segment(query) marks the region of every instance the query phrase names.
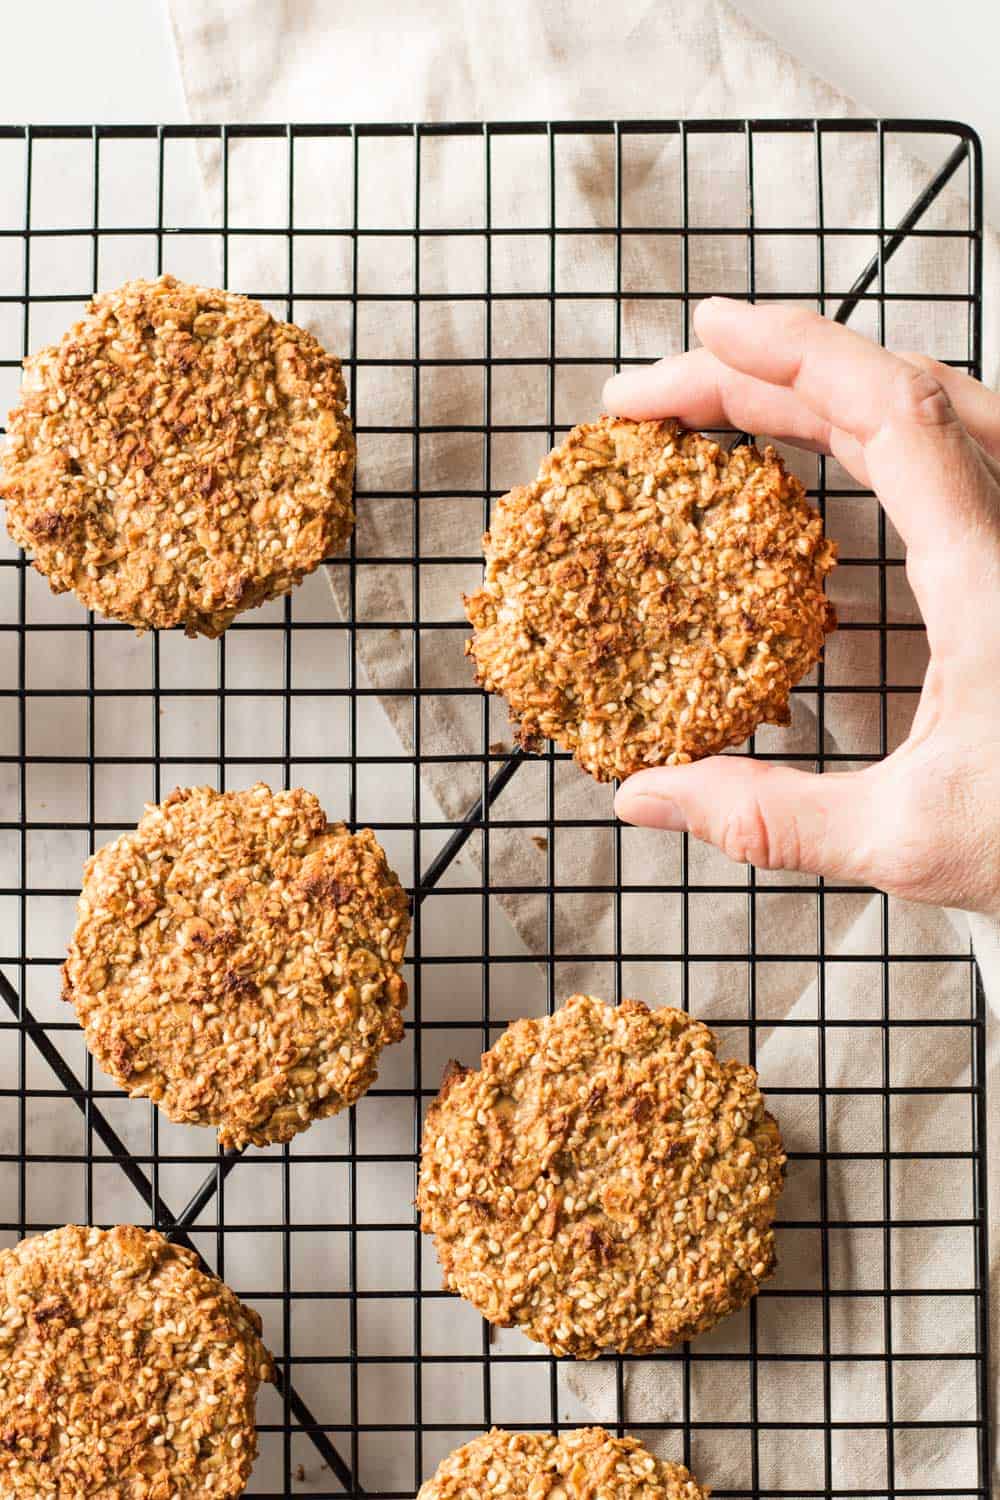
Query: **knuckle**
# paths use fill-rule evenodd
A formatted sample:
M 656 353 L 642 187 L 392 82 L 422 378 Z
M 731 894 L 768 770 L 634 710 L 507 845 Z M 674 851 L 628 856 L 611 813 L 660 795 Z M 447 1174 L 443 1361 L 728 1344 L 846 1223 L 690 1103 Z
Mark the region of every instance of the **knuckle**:
M 794 837 L 789 836 L 794 830 L 779 832 L 770 825 L 758 798 L 752 795 L 745 797 L 727 812 L 719 847 L 734 862 L 749 864 L 765 870 L 794 867 L 797 861 Z
M 947 368 L 932 357 L 920 352 L 907 350 L 900 352 L 898 357 L 910 365 L 918 369 L 929 373 L 940 380 L 942 372 Z
M 889 410 L 889 418 L 911 425 L 934 427 L 948 426 L 956 420 L 954 409 L 941 381 L 931 369 L 901 362 L 895 378 Z

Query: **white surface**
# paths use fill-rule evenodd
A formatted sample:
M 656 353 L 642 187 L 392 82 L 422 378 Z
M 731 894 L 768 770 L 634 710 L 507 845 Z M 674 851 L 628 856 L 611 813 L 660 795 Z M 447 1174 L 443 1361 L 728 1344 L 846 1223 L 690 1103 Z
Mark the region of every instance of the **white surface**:
M 975 127 L 983 141 L 987 216 L 995 223 L 1000 216 L 1000 113 L 997 109 L 996 59 L 1000 36 L 1000 9 L 994 0 L 964 0 L 943 8 L 939 0 L 838 0 L 837 6 L 805 4 L 800 0 L 733 0 L 742 13 L 820 76 L 835 84 L 876 115 L 957 118 Z
M 40 0 L 36 3 L 4 7 L 1 32 L 7 65 L 0 104 L 0 118 L 5 123 L 136 123 L 182 120 L 185 116 L 183 93 L 165 8 L 158 0 L 102 0 L 97 6 L 70 0 Z
M 874 113 L 959 118 L 973 124 L 984 140 L 989 217 L 1000 218 L 1000 113 L 996 108 L 996 58 L 1000 32 L 1000 10 L 994 0 L 965 0 L 948 8 L 945 26 L 939 0 L 840 0 L 836 7 L 803 5 L 800 0 L 735 0 L 743 13 L 821 76 L 845 91 Z M 179 120 L 185 117 L 183 92 L 163 0 L 102 0 L 99 10 L 74 0 L 38 0 L 32 4 L 7 7 L 3 18 L 4 53 L 17 64 L 6 69 L 0 101 L 0 118 L 5 122 L 134 122 Z M 332 100 L 330 118 L 339 116 Z M 762 100 L 761 115 L 770 112 Z

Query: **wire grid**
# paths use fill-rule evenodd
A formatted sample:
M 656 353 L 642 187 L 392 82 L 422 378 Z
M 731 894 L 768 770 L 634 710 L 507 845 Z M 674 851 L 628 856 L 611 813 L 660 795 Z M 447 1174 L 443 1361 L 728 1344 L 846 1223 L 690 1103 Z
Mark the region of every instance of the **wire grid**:
M 929 312 L 928 351 L 979 374 L 981 209 L 979 143 L 965 126 L 927 122 L 774 120 L 424 126 L 0 128 L 0 374 L 12 399 L 21 355 L 59 333 L 94 290 L 162 269 L 251 292 L 346 349 L 359 442 L 358 531 L 347 554 L 288 598 L 239 619 L 217 644 L 132 634 L 52 595 L 10 545 L 0 556 L 0 990 L 10 1013 L 0 1032 L 0 1243 L 70 1220 L 150 1223 L 197 1249 L 262 1315 L 281 1379 L 260 1401 L 261 1453 L 249 1493 L 409 1496 L 451 1447 L 490 1424 L 555 1429 L 594 1416 L 693 1466 L 718 1496 L 988 1495 L 984 1004 L 967 943 L 910 949 L 907 911 L 877 896 L 874 939 L 829 951 L 832 916 L 865 899 L 854 887 L 736 869 L 678 838 L 675 874 L 650 880 L 646 836 L 616 825 L 605 789 L 593 788 L 586 817 L 562 815 L 563 756 L 512 754 L 502 712 L 452 669 L 464 627 L 457 596 L 475 577 L 491 501 L 596 401 L 608 370 L 691 342 L 691 309 L 712 290 L 806 302 L 891 341 L 898 307 Z M 785 1270 L 747 1311 L 695 1344 L 653 1360 L 607 1359 L 612 1394 L 584 1400 L 560 1362 L 511 1331 L 493 1333 L 440 1284 L 411 1209 L 422 1111 L 450 1054 L 471 1062 L 514 1015 L 551 1010 L 571 984 L 684 1004 L 755 1061 L 762 1042 L 781 1036 L 785 1061 L 763 1080 L 793 1147 L 778 1239 Z M 407 1030 L 364 1102 L 282 1148 L 229 1155 L 108 1086 L 58 1002 L 58 978 L 84 858 L 178 782 L 245 785 L 257 778 L 316 789 L 331 815 L 374 827 L 415 898 Z M 900 739 L 919 687 L 894 654 L 920 630 L 895 610 L 903 557 L 874 501 L 820 459 L 806 477 L 832 523 L 867 506 L 871 545 L 843 558 L 838 577 L 866 569 L 871 607 L 846 616 L 836 641 L 869 653 L 867 675 L 846 688 L 826 665 L 795 696 L 814 711 L 815 743 L 762 731 L 755 753 L 819 768 L 877 760 Z M 774 145 L 802 150 L 811 187 L 803 218 L 772 213 Z M 830 749 L 829 723 L 847 692 L 874 702 L 873 739 Z M 470 703 L 478 743 L 457 749 L 431 743 L 425 709 Z M 916 245 L 954 252 L 956 285 L 929 291 L 895 253 Z M 837 174 L 861 154 L 875 175 L 877 218 L 858 223 Z M 931 1364 L 958 1403 L 914 1418 L 905 1404 L 914 1370 Z M 364 527 L 379 505 L 405 511 L 412 541 L 389 556 L 372 549 Z M 931 157 L 923 192 L 896 206 L 893 161 L 920 139 Z M 579 236 L 603 243 L 601 286 L 576 285 L 562 252 Z M 584 839 L 606 848 L 611 878 L 581 886 L 561 854 Z M 776 974 L 813 975 L 812 1011 L 777 1014 L 771 991 Z M 384 619 L 368 606 L 371 579 L 402 574 L 410 607 Z M 472 769 L 479 788 L 461 817 L 443 815 L 440 779 Z M 453 570 L 456 605 L 445 619 L 426 614 L 424 581 L 439 568 Z M 503 882 L 500 852 L 510 839 L 533 841 L 536 877 Z M 941 1081 L 900 1077 L 900 1038 L 941 1059 Z M 405 482 L 381 486 L 366 478 L 365 453 L 395 443 Z M 701 173 L 729 174 L 730 216 L 701 218 Z M 442 422 L 434 380 L 459 379 L 480 409 Z M 537 341 L 523 352 L 496 335 L 512 314 L 537 317 Z M 456 519 L 450 555 L 422 551 L 436 508 Z M 519 938 L 517 899 L 543 901 L 542 944 Z M 403 681 L 378 677 L 385 640 L 411 642 Z M 589 210 L 576 190 L 595 160 L 607 169 L 610 192 Z M 911 1286 L 905 1273 L 909 1237 L 927 1245 L 935 1274 Z M 764 284 L 765 251 L 780 239 L 797 268 Z M 564 932 L 581 933 L 580 899 L 598 902 L 593 941 L 567 947 Z M 631 1394 L 640 1364 L 661 1380 L 652 1411 Z M 861 1237 L 876 1268 L 857 1285 L 850 1246 Z M 443 307 L 461 352 L 442 354 L 433 337 Z M 844 1408 L 846 1371 L 866 1379 L 867 1401 Z M 248 219 L 238 173 L 271 208 Z M 846 1452 L 862 1452 L 880 1476 L 861 1484 Z M 859 1014 L 842 997 L 846 973 L 866 997 Z M 408 733 L 380 717 L 379 705 L 406 709 Z M 954 1484 L 942 1485 L 927 1455 L 944 1452 Z M 951 1183 L 942 1217 L 925 1194 Z M 920 1133 L 922 1107 L 934 1110 L 935 1139 Z

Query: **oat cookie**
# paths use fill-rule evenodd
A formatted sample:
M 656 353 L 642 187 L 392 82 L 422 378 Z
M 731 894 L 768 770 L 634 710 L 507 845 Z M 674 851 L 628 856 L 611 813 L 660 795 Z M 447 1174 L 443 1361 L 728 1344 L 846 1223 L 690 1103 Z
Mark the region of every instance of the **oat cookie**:
M 183 626 L 188 635 L 219 636 L 238 613 L 287 592 L 346 542 L 352 526 L 354 445 L 340 364 L 300 327 L 276 321 L 257 301 L 163 277 L 156 281 L 135 280 L 97 297 L 60 342 L 27 359 L 20 405 L 12 412 L 0 486 L 9 532 L 58 594 L 72 588 L 87 607 L 139 628 Z
M 274 793 L 260 782 L 248 790 L 220 793 L 208 787 L 175 790 L 161 805 L 148 805 L 137 829 L 101 849 L 86 865 L 77 926 L 64 969 L 64 995 L 73 1003 L 96 1061 L 131 1095 L 153 1098 L 174 1121 L 217 1126 L 222 1146 L 280 1142 L 358 1099 L 373 1083 L 382 1046 L 401 1039 L 407 992 L 400 970 L 409 929 L 407 898 L 370 829 L 351 835 L 342 824 L 329 824 L 315 796 L 300 789 Z
M 638 422 L 606 416 L 577 428 L 543 460 L 537 480 L 502 497 L 485 540 L 485 585 L 465 601 L 474 634 L 467 646 L 483 688 L 505 696 L 527 748 L 549 737 L 572 753 L 598 781 L 624 777 L 645 766 L 688 762 L 744 741 L 761 722 L 788 723 L 790 689 L 815 663 L 836 617 L 823 592 L 823 579 L 834 565 L 835 549 L 797 479 L 787 473 L 773 450 L 742 446 L 728 453 L 715 442 L 666 420 Z
M 270 1357 L 260 1340 L 261 1319 L 215 1277 L 205 1272 L 192 1252 L 172 1245 L 158 1232 L 125 1225 L 107 1230 L 67 1225 L 0 1252 L 0 1492 L 7 1497 L 85 1497 L 89 1500 L 218 1500 L 243 1494 L 256 1454 L 255 1405 L 259 1382 L 274 1379 Z
M 480 1072 L 453 1066 L 426 1118 L 417 1198 L 424 1231 L 434 1236 L 446 1287 L 463 1295 L 492 1323 L 516 1327 L 557 1354 L 592 1359 L 608 1349 L 635 1353 L 666 1349 L 708 1328 L 750 1299 L 775 1267 L 772 1221 L 786 1163 L 777 1125 L 765 1108 L 753 1067 L 716 1057 L 717 1039 L 708 1027 L 675 1008 L 652 1010 L 632 999 L 615 1009 L 588 995 L 575 995 L 549 1018 L 518 1020 L 484 1056 Z
M 417 1500 L 542 1500 L 645 1500 L 708 1500 L 709 1491 L 698 1485 L 684 1466 L 656 1459 L 636 1438 L 616 1439 L 599 1426 L 560 1433 L 513 1433 L 495 1428 L 452 1452 L 419 1491 Z

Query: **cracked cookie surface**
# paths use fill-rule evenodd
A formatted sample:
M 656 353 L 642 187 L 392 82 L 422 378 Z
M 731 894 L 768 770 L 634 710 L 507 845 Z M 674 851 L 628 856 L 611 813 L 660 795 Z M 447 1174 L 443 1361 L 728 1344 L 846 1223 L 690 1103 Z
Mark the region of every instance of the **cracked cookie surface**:
M 408 899 L 369 828 L 352 835 L 342 824 L 329 824 L 316 796 L 300 789 L 273 793 L 260 782 L 246 791 L 219 793 L 209 787 L 177 789 L 160 805 L 149 805 L 136 829 L 98 851 L 86 865 L 76 930 L 63 971 L 65 996 L 74 1006 L 95 1059 L 132 1096 L 152 1098 L 177 1122 L 216 1126 L 223 1147 L 286 1141 L 315 1119 L 335 1113 L 360 1097 L 374 1080 L 382 1046 L 402 1038 L 407 991 L 400 972 L 409 930 Z
M 836 617 L 822 589 L 836 553 L 798 480 L 787 472 L 773 450 L 741 445 L 728 453 L 712 440 L 668 422 L 606 418 L 576 427 L 544 460 L 535 482 L 514 489 L 499 501 L 485 543 L 484 585 L 465 600 L 474 633 L 467 646 L 484 689 L 505 696 L 526 748 L 552 738 L 599 780 L 622 778 L 645 766 L 688 762 L 742 742 L 762 723 L 787 723 L 790 690 L 815 664 Z
M 272 1360 L 260 1340 L 261 1320 L 219 1280 L 203 1270 L 193 1252 L 173 1245 L 156 1232 L 122 1224 L 108 1231 L 71 1225 L 28 1239 L 0 1253 L 0 1491 L 10 1497 L 74 1496 L 97 1500 L 223 1500 L 243 1494 L 257 1450 L 255 1407 L 259 1382 L 273 1380 Z
M 417 1500 L 498 1500 L 599 1500 L 704 1500 L 710 1492 L 700 1487 L 685 1467 L 657 1459 L 636 1438 L 615 1438 L 601 1427 L 591 1427 L 558 1434 L 510 1432 L 495 1428 L 452 1452 L 419 1490 Z
M 748 1301 L 776 1267 L 772 1223 L 786 1162 L 777 1125 L 766 1109 L 752 1066 L 718 1059 L 713 1031 L 683 1012 L 626 999 L 617 1009 L 587 995 L 575 995 L 550 1017 L 518 1020 L 484 1056 L 479 1071 L 452 1067 L 425 1119 L 417 1201 L 424 1231 L 433 1235 L 447 1288 L 461 1293 L 491 1323 L 518 1328 L 557 1354 L 591 1359 L 608 1350 L 637 1353 L 669 1348 L 709 1328 Z
M 136 280 L 98 296 L 60 342 L 26 359 L 20 405 L 10 414 L 0 482 L 8 529 L 57 593 L 72 589 L 87 607 L 141 629 L 183 626 L 188 635 L 219 636 L 238 613 L 287 592 L 346 542 L 353 525 L 352 488 L 355 449 L 340 364 L 305 330 L 276 320 L 257 302 L 228 292 L 186 284 L 166 275 L 155 281 Z

